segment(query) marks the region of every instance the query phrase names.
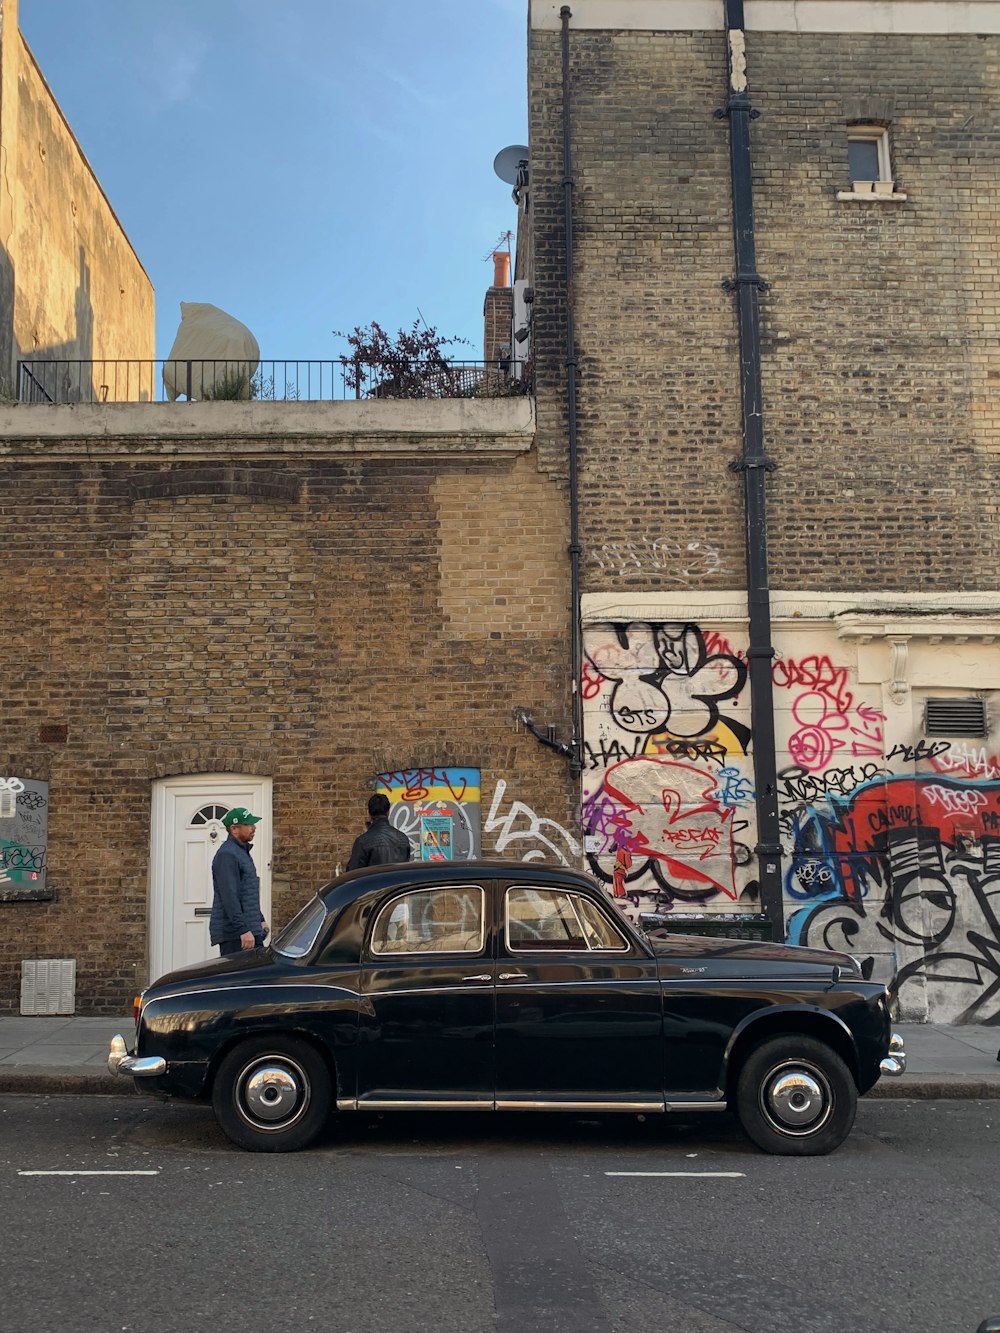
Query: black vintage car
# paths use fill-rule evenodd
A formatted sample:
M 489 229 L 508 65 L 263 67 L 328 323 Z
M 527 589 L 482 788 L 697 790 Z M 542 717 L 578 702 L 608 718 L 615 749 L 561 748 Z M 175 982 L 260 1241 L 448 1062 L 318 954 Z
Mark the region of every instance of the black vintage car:
M 472 1109 L 654 1112 L 735 1110 L 751 1139 L 767 1152 L 804 1155 L 830 1152 L 851 1130 L 858 1099 L 885 1073 L 901 1073 L 906 1064 L 900 1040 L 891 1034 L 890 997 L 885 986 L 865 980 L 850 955 L 796 947 L 635 931 L 591 877 L 552 865 L 486 860 L 384 866 L 345 874 L 320 891 L 268 946 L 165 975 L 137 998 L 134 1052 L 116 1035 L 109 1058 L 110 1070 L 139 1079 L 146 1090 L 190 1098 L 210 1098 L 222 1129 L 237 1145 L 256 1151 L 287 1151 L 304 1147 L 318 1136 L 332 1111 Z

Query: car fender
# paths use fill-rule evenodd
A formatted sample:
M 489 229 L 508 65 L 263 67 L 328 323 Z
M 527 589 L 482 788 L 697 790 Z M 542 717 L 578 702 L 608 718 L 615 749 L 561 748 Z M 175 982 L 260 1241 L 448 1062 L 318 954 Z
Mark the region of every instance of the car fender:
M 821 1006 L 786 1003 L 761 1009 L 747 1015 L 739 1022 L 730 1035 L 723 1058 L 723 1084 L 728 1087 L 734 1068 L 734 1062 L 743 1051 L 774 1034 L 782 1032 L 803 1032 L 825 1041 L 842 1057 L 856 1082 L 858 1078 L 858 1056 L 854 1035 L 846 1022 L 837 1014 Z
M 253 986 L 208 988 L 203 991 L 150 997 L 141 1010 L 137 1049 L 140 1055 L 161 1055 L 168 1061 L 166 1074 L 149 1080 L 148 1089 L 183 1096 L 201 1096 L 211 1084 L 211 1072 L 228 1050 L 240 1041 L 259 1036 L 303 1036 L 320 1049 L 335 1071 L 338 1083 L 352 1084 L 354 1079 L 359 1015 L 364 1006 L 359 995 L 350 987 L 324 984 L 289 987 L 280 998 L 272 995 L 263 1003 L 260 990 Z M 197 1027 L 185 1021 L 197 1014 Z M 290 1022 L 289 1008 L 295 1011 Z

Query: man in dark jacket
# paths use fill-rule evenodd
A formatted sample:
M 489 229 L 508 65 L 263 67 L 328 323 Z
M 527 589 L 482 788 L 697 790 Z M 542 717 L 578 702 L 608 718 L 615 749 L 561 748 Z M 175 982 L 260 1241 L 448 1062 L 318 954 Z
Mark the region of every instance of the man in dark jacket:
M 251 856 L 251 845 L 259 818 L 244 807 L 236 807 L 227 811 L 221 820 L 229 835 L 213 859 L 212 872 L 214 893 L 209 925 L 211 944 L 219 946 L 221 956 L 261 946 L 269 930 L 260 909 L 260 885 L 259 876 Z
M 348 871 L 367 866 L 403 862 L 410 860 L 410 844 L 406 836 L 390 824 L 388 818 L 390 806 L 388 799 L 383 793 L 376 793 L 368 799 L 368 829 L 355 840 L 347 866 Z

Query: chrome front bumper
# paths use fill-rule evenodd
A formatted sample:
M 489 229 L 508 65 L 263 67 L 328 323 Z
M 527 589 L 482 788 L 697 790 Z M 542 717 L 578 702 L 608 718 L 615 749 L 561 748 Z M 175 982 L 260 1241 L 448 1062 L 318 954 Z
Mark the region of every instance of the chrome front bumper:
M 898 1033 L 892 1032 L 889 1047 L 889 1054 L 880 1063 L 880 1074 L 891 1076 L 901 1076 L 906 1070 L 906 1056 L 902 1038 Z
M 129 1054 L 126 1042 L 122 1034 L 116 1034 L 111 1041 L 107 1065 L 110 1073 L 134 1077 L 149 1077 L 161 1075 L 166 1072 L 166 1060 L 162 1057 L 148 1057 L 138 1058 Z

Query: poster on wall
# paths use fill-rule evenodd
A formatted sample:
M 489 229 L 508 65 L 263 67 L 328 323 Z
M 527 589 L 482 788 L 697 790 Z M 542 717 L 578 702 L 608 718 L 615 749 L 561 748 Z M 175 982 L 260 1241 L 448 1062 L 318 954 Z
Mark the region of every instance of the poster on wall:
M 450 815 L 432 814 L 420 811 L 420 843 L 422 860 L 437 861 L 453 859 L 453 820 Z
M 0 897 L 5 891 L 21 889 L 43 890 L 46 886 L 48 783 L 6 774 L 0 777 Z
M 390 822 L 409 838 L 413 860 L 465 860 L 481 856 L 480 785 L 480 770 L 471 768 L 447 768 L 430 767 L 376 775 L 376 789 L 386 795 L 390 802 Z

